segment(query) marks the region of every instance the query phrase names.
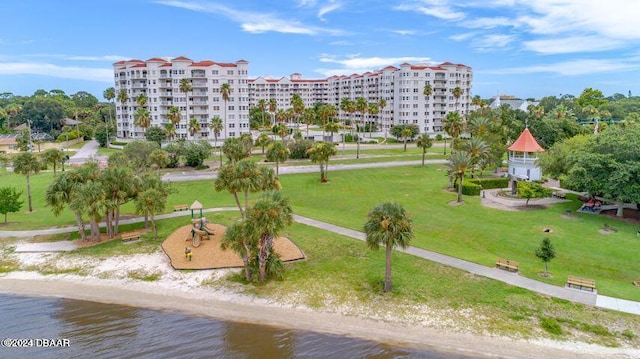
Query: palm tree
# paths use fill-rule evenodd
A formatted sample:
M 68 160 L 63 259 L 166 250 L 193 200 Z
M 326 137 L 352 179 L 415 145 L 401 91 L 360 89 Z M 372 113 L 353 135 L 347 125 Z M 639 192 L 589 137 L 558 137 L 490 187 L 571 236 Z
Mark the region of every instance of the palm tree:
M 185 118 L 188 125 L 189 117 L 189 112 L 188 114 L 189 106 L 189 99 L 188 92 L 192 91 L 193 89 L 191 80 L 188 78 L 184 78 L 180 79 L 179 87 L 180 91 L 184 93 L 185 95 Z
M 473 137 L 466 141 L 464 145 L 464 149 L 471 155 L 472 165 L 471 172 L 473 178 L 474 172 L 476 166 L 484 160 L 489 153 L 489 147 L 486 142 L 479 137 Z
M 290 101 L 291 107 L 293 111 L 295 121 L 296 125 L 296 129 L 299 130 L 299 123 L 300 117 L 305 109 L 305 105 L 303 100 L 299 94 L 293 94 L 293 95 Z
M 422 150 L 422 167 L 424 167 L 425 163 L 425 157 L 427 149 L 431 147 L 433 143 L 431 139 L 427 134 L 424 134 L 419 137 L 418 138 L 416 142 L 417 147 L 421 148 Z
M 312 163 L 319 163 L 320 167 L 320 182 L 325 183 L 329 181 L 327 179 L 328 167 L 329 158 L 337 153 L 334 144 L 326 142 L 322 142 L 317 144 L 313 147 L 307 150 Z
M 71 205 L 73 196 L 77 195 L 74 190 L 77 183 L 76 178 L 72 172 L 65 172 L 52 180 L 45 192 L 45 204 L 51 207 L 53 215 L 57 217 L 61 214 L 65 207 L 68 205 L 74 214 L 77 224 L 79 233 L 82 240 L 86 240 L 85 227 L 82 217 L 82 214 L 79 209 Z
M 269 112 L 271 112 L 272 118 L 272 124 L 275 125 L 275 115 L 277 108 L 277 101 L 275 98 L 271 98 L 270 100 L 269 98 L 268 108 L 269 106 Z
M 462 191 L 464 176 L 465 173 L 473 164 L 471 155 L 467 152 L 460 151 L 451 154 L 448 165 L 451 174 L 457 176 L 458 182 L 458 193 L 457 202 L 462 202 Z
M 196 133 L 197 134 L 200 130 L 200 123 L 195 118 L 191 118 L 189 122 L 188 131 L 191 135 L 192 138 L 194 138 Z
M 137 183 L 131 169 L 124 166 L 110 166 L 100 172 L 99 177 L 100 182 L 105 192 L 106 201 L 110 203 L 109 209 L 106 214 L 107 219 L 106 223 L 107 231 L 111 237 L 118 234 L 119 230 L 120 210 L 121 206 L 134 198 L 136 194 L 136 189 Z M 112 224 L 112 218 L 114 222 Z
M 278 109 L 275 113 L 274 116 L 275 120 L 280 124 L 282 124 L 285 120 L 287 116 L 287 115 L 286 111 L 282 109 Z M 275 123 L 274 126 L 276 125 Z
M 32 203 L 32 199 L 30 183 L 30 178 L 31 174 L 35 174 L 39 173 L 41 168 L 41 164 L 36 155 L 30 152 L 24 152 L 19 154 L 14 158 L 13 167 L 15 172 L 26 176 L 28 200 L 29 212 L 33 212 Z
M 404 140 L 404 152 L 406 152 L 407 148 L 407 143 L 408 139 L 412 136 L 413 132 L 410 127 L 404 127 L 402 130 L 402 136 Z
M 427 82 L 424 87 L 423 90 L 423 95 L 427 96 L 427 97 L 431 95 L 433 93 L 433 89 L 431 85 Z
M 166 135 L 169 139 L 173 139 L 176 134 L 177 134 L 176 131 L 175 127 L 173 123 L 165 123 L 164 126 L 164 130 Z
M 293 210 L 289 200 L 278 191 L 274 191 L 263 194 L 262 198 L 258 200 L 250 210 L 248 215 L 247 224 L 257 234 L 258 240 L 258 270 L 259 281 L 263 282 L 267 279 L 268 267 L 268 263 L 273 263 L 270 259 L 274 240 L 283 229 L 293 223 Z
M 248 283 L 253 281 L 253 277 L 250 265 L 251 260 L 254 256 L 254 251 L 257 244 L 255 238 L 252 234 L 247 222 L 240 222 L 232 225 L 226 230 L 222 239 L 221 240 L 221 247 L 223 250 L 230 249 L 240 255 L 243 261 L 245 272 L 245 279 Z
M 377 103 L 369 103 L 368 106 L 367 112 L 371 115 L 378 115 L 379 111 L 379 107 Z M 376 131 L 377 129 L 376 123 L 370 122 L 368 127 L 369 133 L 369 134 L 370 139 L 375 126 Z
M 43 160 L 47 163 L 51 163 L 53 165 L 54 177 L 56 176 L 56 172 L 57 166 L 58 163 L 62 163 L 65 159 L 65 154 L 61 150 L 54 148 L 52 148 L 45 151 L 42 156 Z
M 381 115 L 380 118 L 380 122 L 382 127 L 384 127 L 385 133 L 385 141 L 387 137 L 387 128 L 386 124 L 384 120 L 384 110 L 387 104 L 387 103 L 386 99 L 382 98 L 381 98 L 378 103 L 379 111 Z
M 174 128 L 179 125 L 180 122 L 182 118 L 182 116 L 178 107 L 174 106 L 169 106 L 168 111 L 167 117 L 171 122 L 174 126 Z
M 21 112 L 22 112 L 22 106 L 16 103 L 10 103 L 5 109 L 5 110 L 7 117 L 7 127 L 10 128 L 12 127 L 11 119 L 12 119 Z
M 217 146 L 217 141 L 221 131 L 223 130 L 223 123 L 221 118 L 217 116 L 214 116 L 211 120 L 209 127 L 213 132 L 214 134 L 214 142 L 216 148 Z M 220 150 L 220 166 L 222 166 L 222 151 L 220 147 L 219 152 Z
M 151 115 L 149 111 L 145 108 L 139 108 L 134 115 L 134 120 L 135 125 L 145 129 L 149 127 L 151 122 Z
M 457 107 L 459 98 L 462 96 L 463 92 L 463 91 L 460 87 L 456 87 L 452 90 L 452 94 L 455 99 L 455 106 L 456 112 L 458 108 Z
M 257 106 L 261 113 L 262 119 L 262 127 L 264 130 L 265 126 L 265 121 L 264 117 L 267 107 L 267 101 L 264 99 L 260 99 L 257 104 Z
M 286 145 L 286 137 L 287 137 L 289 133 L 289 129 L 285 124 L 281 123 L 278 124 L 272 128 L 272 131 L 276 134 L 281 137 L 282 142 Z
M 137 98 L 136 101 L 138 105 L 142 107 L 146 106 L 148 99 L 145 93 L 141 93 Z
M 159 176 L 147 176 L 142 181 L 144 188 L 136 197 L 135 203 L 136 205 L 136 212 L 150 217 L 153 231 L 155 239 L 158 239 L 157 227 L 155 221 L 155 214 L 163 212 L 166 206 L 168 197 L 171 192 L 171 189 L 167 183 L 161 180 Z
M 489 129 L 490 123 L 489 118 L 483 116 L 472 118 L 469 124 L 469 130 L 473 138 L 474 137 L 479 137 L 483 138 L 487 133 Z
M 126 108 L 126 103 L 128 100 L 128 95 L 126 89 L 122 89 L 118 92 L 117 99 L 119 103 L 120 101 L 123 112 L 128 113 L 127 106 Z M 126 138 L 128 137 L 128 133 L 127 131 L 123 131 L 123 137 Z M 125 116 L 127 117 L 130 115 L 126 114 Z
M 333 139 L 334 132 L 335 133 L 337 133 L 341 127 L 339 123 L 336 121 L 328 121 L 324 126 L 324 131 L 329 132 L 331 136 L 332 143 L 334 142 Z
M 374 207 L 368 214 L 368 219 L 364 226 L 368 248 L 374 249 L 378 249 L 381 244 L 386 247 L 386 265 L 384 287 L 384 292 L 389 292 L 392 288 L 392 264 L 391 259 L 392 249 L 398 245 L 402 248 L 406 248 L 414 235 L 412 227 L 412 222 L 409 216 L 401 205 L 393 202 L 385 202 Z
M 305 124 L 306 126 L 306 136 L 309 137 L 309 126 L 315 122 L 316 120 L 316 113 L 314 109 L 312 108 L 305 108 L 300 116 L 300 117 Z
M 112 113 L 112 109 L 113 105 L 112 102 L 115 98 L 116 96 L 114 87 L 110 87 L 106 89 L 105 89 L 103 93 L 103 97 L 109 102 L 109 118 L 107 122 L 106 120 L 106 146 L 108 149 L 110 144 L 109 137 L 109 131 L 110 127 L 109 125 L 112 120 L 113 120 Z
M 464 129 L 464 123 L 458 112 L 449 112 L 445 117 L 442 124 L 444 130 L 451 138 L 450 148 L 453 152 L 453 146 L 455 141 L 462 133 Z
M 266 158 L 268 161 L 276 163 L 276 177 L 280 176 L 279 175 L 279 163 L 285 162 L 289 158 L 290 152 L 289 148 L 282 142 L 274 142 L 267 148 Z
M 358 97 L 355 102 L 355 110 L 360 113 L 360 122 L 362 123 L 363 131 L 364 135 L 364 128 L 366 120 L 366 116 L 369 108 L 368 104 L 365 98 L 361 97 Z M 360 143 L 360 138 L 359 134 L 360 130 L 359 124 L 356 128 L 357 136 L 357 147 L 356 158 L 359 159 Z
M 227 127 L 226 122 L 227 118 L 228 102 L 229 101 L 232 90 L 231 86 L 227 83 L 225 83 L 221 85 L 220 90 L 221 95 L 223 100 L 225 104 L 224 119 L 223 128 L 224 126 L 224 133 L 225 141 L 227 138 Z
M 325 131 L 325 127 L 327 123 L 331 118 L 335 117 L 337 111 L 336 110 L 335 106 L 328 104 L 324 104 L 318 108 L 318 115 L 320 118 L 322 123 L 321 124 L 323 131 Z M 323 136 L 324 138 L 324 134 L 323 132 Z
M 269 145 L 271 143 L 271 139 L 267 133 L 261 133 L 256 140 L 256 144 L 262 148 L 262 153 L 264 156 L 265 152 L 265 147 Z

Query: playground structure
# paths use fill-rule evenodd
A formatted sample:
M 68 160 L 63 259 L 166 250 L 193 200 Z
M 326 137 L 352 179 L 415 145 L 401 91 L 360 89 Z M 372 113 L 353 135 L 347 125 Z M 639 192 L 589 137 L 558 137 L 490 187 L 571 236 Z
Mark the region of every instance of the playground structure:
M 189 208 L 191 211 L 191 219 L 192 227 L 191 231 L 189 235 L 185 240 L 186 241 L 191 240 L 193 247 L 199 247 L 203 239 L 211 240 L 211 236 L 214 236 L 216 233 L 215 229 L 209 225 L 209 221 L 204 217 L 202 212 L 203 206 L 200 202 L 196 200 Z M 195 218 L 195 211 L 199 211 L 199 218 Z

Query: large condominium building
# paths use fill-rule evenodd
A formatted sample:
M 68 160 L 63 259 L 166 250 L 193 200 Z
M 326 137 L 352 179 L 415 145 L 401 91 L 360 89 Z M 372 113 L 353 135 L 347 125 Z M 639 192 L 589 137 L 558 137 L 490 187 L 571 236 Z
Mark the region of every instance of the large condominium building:
M 334 76 L 323 79 L 304 79 L 296 72 L 289 78 L 276 79 L 261 77 L 249 80 L 249 93 L 250 107 L 257 105 L 258 101 L 276 99 L 277 109 L 286 109 L 292 106 L 290 102 L 293 94 L 299 94 L 307 107 L 319 102 L 331 104 L 339 108 L 339 116 L 341 120 L 355 119 L 362 122 L 376 123 L 382 131 L 388 131 L 391 126 L 401 124 L 416 124 L 422 133 L 435 133 L 441 131 L 442 121 L 447 113 L 455 111 L 465 116 L 469 111 L 471 98 L 472 69 L 464 65 L 446 62 L 436 66 L 403 64 L 399 67 L 389 66 L 375 72 L 369 72 L 347 76 Z M 379 114 L 366 114 L 363 122 L 362 113 L 350 113 L 340 110 L 341 99 L 355 100 L 360 97 L 366 98 L 366 102 L 386 105 L 379 108 Z M 425 86 L 430 88 L 429 95 L 424 94 Z
M 469 112 L 471 95 L 472 69 L 468 66 L 446 62 L 436 66 L 403 64 L 398 67 L 389 66 L 377 71 L 347 76 L 334 76 L 322 79 L 304 79 L 297 73 L 278 79 L 263 77 L 247 79 L 248 62 L 241 60 L 234 63 L 219 63 L 211 61 L 195 62 L 183 56 L 169 60 L 154 58 L 144 61 L 137 60 L 121 61 L 114 64 L 115 86 L 117 96 L 123 89 L 127 95 L 125 103 L 116 100 L 118 137 L 131 138 L 143 138 L 144 128 L 135 125 L 135 114 L 141 106 L 137 100 L 141 94 L 146 94 L 147 102 L 144 106 L 150 114 L 150 125 L 164 126 L 170 122 L 170 107 L 177 107 L 183 116 L 176 127 L 176 136 L 182 138 L 214 138 L 213 132 L 207 126 L 212 118 L 217 116 L 225 120 L 226 126 L 217 138 L 236 137 L 249 130 L 249 108 L 257 105 L 259 101 L 275 99 L 277 109 L 291 108 L 291 99 L 294 94 L 299 94 L 308 108 L 320 102 L 334 105 L 339 110 L 338 117 L 342 120 L 350 119 L 377 124 L 380 130 L 388 131 L 392 125 L 407 124 L 416 124 L 422 133 L 436 133 L 442 131 L 442 120 L 447 113 L 455 111 L 464 116 Z M 384 104 L 377 114 L 370 114 L 348 113 L 340 109 L 340 102 L 346 98 L 354 100 L 362 96 L 369 103 Z M 225 102 L 220 93 L 220 86 L 227 82 L 232 90 L 225 109 Z M 195 118 L 201 125 L 201 130 L 191 136 L 187 119 Z M 189 79 L 193 90 L 185 93 L 180 90 L 180 81 L 183 77 Z M 424 94 L 425 87 L 430 88 L 429 95 Z
M 170 112 L 172 107 L 177 107 L 181 116 L 175 127 L 175 137 L 191 139 L 215 138 L 208 125 L 215 116 L 223 119 L 224 127 L 217 138 L 236 137 L 249 130 L 249 104 L 247 82 L 248 62 L 243 60 L 232 63 L 221 63 L 210 61 L 195 62 L 185 57 L 179 57 L 171 60 L 152 58 L 145 61 L 137 60 L 120 61 L 114 64 L 114 73 L 116 96 L 117 136 L 123 138 L 143 138 L 145 129 L 135 123 L 136 114 L 141 107 L 148 111 L 149 125 L 163 127 L 171 122 Z M 186 93 L 180 90 L 180 81 L 185 78 L 190 80 L 192 89 Z M 228 84 L 231 89 L 228 100 L 224 100 L 220 90 L 222 84 Z M 189 125 L 191 119 L 197 119 L 200 129 L 192 134 Z M 138 100 L 141 94 L 146 95 L 146 103 L 142 106 Z M 120 95 L 123 90 L 126 95 L 125 102 Z

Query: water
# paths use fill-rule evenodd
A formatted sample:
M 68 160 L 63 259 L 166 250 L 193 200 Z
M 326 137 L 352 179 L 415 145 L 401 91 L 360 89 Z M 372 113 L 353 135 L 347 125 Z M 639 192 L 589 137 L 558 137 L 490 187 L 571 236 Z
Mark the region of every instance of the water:
M 173 313 L 115 305 L 65 299 L 0 295 L 0 340 L 7 338 L 22 338 L 69 339 L 69 347 L 42 347 L 43 341 L 34 343 L 35 347 L 25 348 L 12 348 L 0 347 L 0 358 L 190 358 L 392 358 L 462 359 L 467 357 L 408 348 L 397 347 L 375 342 L 319 333 L 283 329 L 251 324 L 221 321 Z

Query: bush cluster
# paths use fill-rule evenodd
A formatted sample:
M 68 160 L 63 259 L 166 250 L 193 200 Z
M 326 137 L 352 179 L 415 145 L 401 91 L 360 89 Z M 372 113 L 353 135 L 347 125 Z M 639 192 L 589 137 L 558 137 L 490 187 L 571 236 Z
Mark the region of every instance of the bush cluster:
M 494 178 L 475 178 L 469 179 L 469 182 L 480 186 L 484 189 L 496 189 L 507 188 L 509 185 L 509 178 L 499 177 Z
M 312 148 L 314 146 L 314 142 L 310 140 L 300 140 L 287 144 L 290 151 L 289 159 L 307 159 L 310 157 L 307 153 L 308 149 Z

